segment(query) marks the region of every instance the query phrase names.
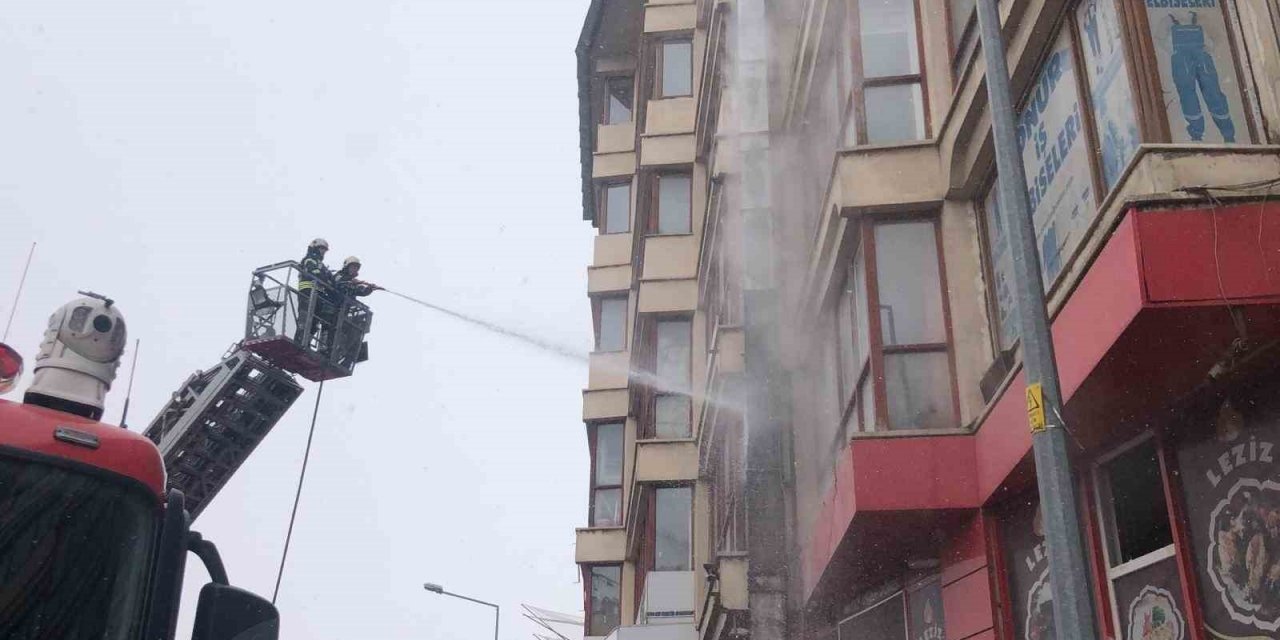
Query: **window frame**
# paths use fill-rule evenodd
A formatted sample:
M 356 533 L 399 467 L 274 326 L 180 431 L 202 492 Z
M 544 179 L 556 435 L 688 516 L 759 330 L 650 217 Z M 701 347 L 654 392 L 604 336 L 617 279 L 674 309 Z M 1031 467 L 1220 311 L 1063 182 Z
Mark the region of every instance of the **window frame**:
M 658 571 L 666 572 L 671 571 L 694 571 L 694 511 L 696 507 L 696 493 L 694 485 L 686 483 L 652 484 L 647 507 L 647 511 L 649 516 L 646 529 L 647 536 L 651 542 L 649 546 L 650 553 L 648 557 L 644 558 L 645 574 Z M 688 550 L 687 567 L 682 569 L 657 569 L 658 553 L 658 521 L 657 508 L 659 491 L 679 489 L 688 491 L 690 508 L 688 516 L 688 524 L 686 536 L 686 545 Z
M 605 636 L 614 630 L 622 626 L 622 600 L 623 596 L 622 585 L 625 571 L 623 565 L 619 563 L 595 563 L 583 565 L 583 570 L 586 577 L 585 586 L 584 636 L 592 636 L 592 631 L 600 631 L 592 628 L 592 618 L 595 612 L 592 605 L 595 575 L 594 568 L 618 568 L 617 590 L 618 610 L 619 618 L 615 627 L 593 637 Z
M 664 35 L 652 40 L 652 71 L 651 76 L 653 81 L 650 93 L 652 99 L 664 99 L 693 97 L 696 92 L 696 68 L 694 38 L 691 32 L 680 32 Z M 664 91 L 664 61 L 666 44 L 688 43 L 690 50 L 689 79 L 689 93 L 667 95 Z
M 648 183 L 647 194 L 648 198 L 645 225 L 645 235 L 653 237 L 676 237 L 693 235 L 694 190 L 693 171 L 691 167 L 666 169 L 650 172 L 647 177 Z M 663 178 L 677 176 L 688 178 L 689 190 L 687 221 L 688 231 L 680 232 L 664 232 L 660 230 L 661 184 Z
M 845 241 L 856 242 L 860 249 L 847 261 L 846 278 L 852 277 L 854 261 L 862 261 L 866 296 L 860 312 L 867 316 L 868 353 L 849 395 L 841 398 L 840 417 L 842 428 L 837 431 L 846 442 L 855 433 L 871 433 L 901 431 L 937 431 L 907 426 L 894 426 L 889 417 L 887 383 L 885 377 L 885 356 L 909 353 L 944 353 L 948 356 L 949 394 L 957 429 L 962 428 L 953 330 L 949 300 L 945 257 L 943 247 L 940 215 L 936 213 L 909 213 L 905 214 L 868 214 L 849 231 Z M 875 231 L 880 225 L 928 222 L 933 226 L 939 283 L 940 304 L 945 333 L 945 342 L 885 345 L 880 313 L 870 313 L 871 308 L 880 309 L 880 299 L 875 240 Z M 859 404 L 861 387 L 869 378 L 873 392 L 875 424 L 868 428 Z M 838 351 L 838 376 L 843 377 L 845 368 Z M 845 381 L 840 379 L 838 387 L 843 396 L 845 389 Z M 857 423 L 851 430 L 851 420 L 856 417 Z
M 623 498 L 623 481 L 625 477 L 626 421 L 622 420 L 602 420 L 588 423 L 588 436 L 590 452 L 590 488 L 588 522 L 589 528 L 614 528 L 624 526 L 625 522 L 625 502 Z M 619 476 L 617 484 L 599 484 L 597 474 L 599 454 L 599 427 L 615 425 L 620 426 L 621 442 L 619 451 L 621 455 Z M 619 490 L 618 523 L 609 525 L 601 525 L 596 523 L 596 516 L 597 492 L 614 489 Z
M 629 292 L 622 291 L 620 292 L 609 292 L 598 294 L 592 296 L 592 306 L 594 337 L 593 353 L 621 353 L 629 350 L 630 322 L 629 323 L 631 307 Z M 625 305 L 622 321 L 622 334 L 619 349 L 601 350 L 601 344 L 603 327 L 604 305 L 605 301 L 617 301 L 622 300 Z
M 694 347 L 693 340 L 695 329 L 692 315 L 676 314 L 663 314 L 653 318 L 652 326 L 654 351 L 654 365 L 653 369 L 654 379 L 658 377 L 657 367 L 661 357 L 659 338 L 662 324 L 678 322 L 688 324 L 688 347 L 687 362 L 688 380 L 684 382 L 687 391 L 676 391 L 662 390 L 650 385 L 652 392 L 648 401 L 650 420 L 648 439 L 685 439 L 693 437 L 693 404 L 691 390 L 693 382 Z M 678 438 L 658 436 L 658 415 L 657 406 L 659 399 L 664 397 L 673 397 L 684 398 L 688 409 L 687 424 L 687 434 Z
M 598 121 L 600 126 L 607 126 L 632 123 L 636 118 L 636 101 L 637 94 L 635 84 L 635 75 L 631 73 L 618 73 L 601 76 L 602 98 Z M 630 81 L 632 96 L 632 104 L 629 110 L 629 116 L 627 120 L 614 122 L 611 118 L 612 85 L 619 81 Z
M 632 233 L 635 220 L 634 212 L 636 208 L 635 186 L 633 180 L 629 176 L 622 179 L 602 180 L 596 184 L 596 203 L 599 235 L 622 235 Z M 609 224 L 608 192 L 612 188 L 620 187 L 625 186 L 629 189 L 628 196 L 627 222 L 625 231 L 608 232 Z
M 866 77 L 861 43 L 862 37 L 859 0 L 846 0 L 848 4 L 846 11 L 847 37 L 852 39 L 849 75 L 850 89 L 840 132 L 846 144 L 852 146 L 875 144 L 908 144 L 930 139 L 932 133 L 926 52 L 923 42 L 924 31 L 921 19 L 920 0 L 906 0 L 912 5 L 915 28 L 915 47 L 920 69 L 915 73 L 886 76 Z M 918 139 L 870 143 L 867 125 L 866 89 L 891 86 L 909 86 L 918 84 L 920 88 L 923 131 Z

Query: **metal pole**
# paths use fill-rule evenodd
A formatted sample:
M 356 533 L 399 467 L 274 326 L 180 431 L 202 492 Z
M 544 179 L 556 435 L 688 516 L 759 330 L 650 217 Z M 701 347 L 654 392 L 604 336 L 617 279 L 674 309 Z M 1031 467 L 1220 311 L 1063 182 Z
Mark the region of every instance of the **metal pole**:
M 1028 413 L 1032 424 L 1034 457 L 1051 577 L 1056 638 L 1060 640 L 1091 640 L 1097 636 L 1076 494 L 1063 421 L 1061 395 L 1049 323 L 1024 170 L 1018 145 L 1011 87 L 997 0 L 977 0 L 978 29 L 986 67 L 986 79 L 998 174 L 999 206 L 1012 253 L 1017 308 L 1020 321 L 1024 371 L 1027 383 Z
M 460 599 L 494 608 L 495 612 L 494 640 L 498 640 L 500 613 L 500 609 L 499 605 L 452 592 L 445 590 L 437 585 L 429 584 L 423 586 L 426 590 Z

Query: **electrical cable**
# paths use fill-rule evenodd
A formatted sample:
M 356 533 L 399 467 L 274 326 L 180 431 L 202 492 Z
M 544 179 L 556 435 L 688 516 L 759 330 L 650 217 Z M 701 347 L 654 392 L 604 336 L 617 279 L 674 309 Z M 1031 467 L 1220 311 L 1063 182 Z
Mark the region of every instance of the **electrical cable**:
M 275 604 L 277 599 L 284 571 L 299 504 L 317 420 L 319 408 L 325 381 L 321 381 L 318 388 L 317 395 L 298 483 L 287 533 L 271 603 Z
M 28 273 L 29 269 L 36 246 L 36 242 L 33 242 L 30 249 L 14 299 L 9 317 L 2 337 L 0 337 L 0 342 L 4 342 L 7 338 L 9 334 L 19 301 Z

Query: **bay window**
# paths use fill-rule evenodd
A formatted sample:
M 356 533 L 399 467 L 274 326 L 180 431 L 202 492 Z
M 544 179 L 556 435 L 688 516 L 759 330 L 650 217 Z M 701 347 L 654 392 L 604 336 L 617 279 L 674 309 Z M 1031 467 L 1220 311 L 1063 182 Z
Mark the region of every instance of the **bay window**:
M 933 217 L 867 221 L 854 233 L 859 244 L 845 275 L 845 283 L 836 302 L 840 392 L 847 432 L 912 429 L 948 429 L 958 427 L 950 332 L 941 259 L 938 223 Z
M 587 575 L 587 590 L 589 594 L 587 616 L 587 624 L 584 635 L 590 637 L 606 636 L 619 626 L 621 621 L 621 565 L 594 565 L 589 567 Z
M 655 98 L 683 97 L 692 95 L 693 65 L 693 42 L 688 37 L 660 40 L 655 48 Z
M 654 436 L 660 438 L 684 438 L 691 436 L 691 402 L 688 394 L 692 381 L 691 373 L 692 353 L 692 322 L 685 318 L 661 319 L 656 323 L 656 352 L 654 408 Z
M 653 499 L 653 571 L 689 571 L 692 567 L 691 529 L 692 525 L 692 504 L 693 492 L 691 486 L 655 488 Z
M 624 424 L 621 422 L 598 423 L 591 427 L 590 437 L 592 464 L 590 526 L 596 527 L 622 526 L 622 492 L 624 433 Z
M 610 352 L 625 351 L 627 347 L 626 343 L 628 318 L 628 299 L 625 295 L 602 297 L 595 302 L 596 328 L 596 352 Z
M 847 129 L 846 142 L 855 145 L 899 142 L 924 139 L 928 136 L 923 71 L 919 36 L 916 0 L 854 0 L 854 30 L 860 45 L 860 54 L 854 67 L 853 113 Z

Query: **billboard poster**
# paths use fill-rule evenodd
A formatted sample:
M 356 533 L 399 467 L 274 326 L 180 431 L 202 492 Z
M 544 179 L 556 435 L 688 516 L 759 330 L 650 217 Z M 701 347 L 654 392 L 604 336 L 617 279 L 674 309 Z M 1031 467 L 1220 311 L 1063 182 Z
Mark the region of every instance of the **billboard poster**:
M 1128 73 L 1128 64 L 1123 45 L 1122 28 L 1115 0 L 1083 0 L 1076 9 L 1079 40 L 1082 44 L 1086 77 L 1091 99 L 1105 187 L 1108 191 L 1114 186 L 1138 147 L 1140 136 L 1138 128 L 1134 96 Z
M 1201 595 L 1205 624 L 1214 639 L 1225 640 L 1277 636 L 1280 631 L 1280 426 L 1280 398 L 1271 387 L 1268 393 L 1238 394 L 1230 400 L 1189 414 L 1191 422 L 1185 429 L 1197 435 L 1179 445 L 1178 453 L 1195 565 Z
M 996 323 L 1001 350 L 1010 349 L 1019 338 L 1020 329 L 1016 315 L 1016 300 L 1014 296 L 1013 262 L 998 202 L 998 186 L 993 184 L 984 198 L 984 208 L 990 265 L 992 280 L 989 284 L 993 291 L 998 316 Z
M 1163 102 L 1166 109 L 1172 140 L 1176 142 L 1248 142 L 1249 134 L 1245 120 L 1243 98 L 1229 39 L 1227 26 L 1220 0 L 1144 0 L 1151 36 L 1158 65 Z
M 1047 290 L 1053 284 L 1071 253 L 1079 243 L 1096 210 L 1087 141 L 1084 131 L 1069 32 L 1063 29 L 1034 80 L 1029 98 L 1017 116 L 1017 135 L 1023 161 L 1032 216 L 1035 226 L 1043 279 Z
M 1043 524 L 1039 504 L 1036 500 L 1031 500 L 1019 506 L 1004 520 L 1002 527 L 1003 543 L 1007 555 L 1006 559 L 1013 618 L 1016 629 L 1014 637 L 1018 640 L 1051 640 L 1055 637 L 1052 604 L 1052 588 L 1050 583 Z
M 920 587 L 909 596 L 908 601 L 909 640 L 946 640 L 941 582 L 935 579 Z
M 1184 640 L 1187 636 L 1187 626 L 1183 606 L 1181 584 L 1179 579 L 1176 559 L 1170 557 L 1114 580 L 1113 589 L 1116 600 L 1116 614 L 1126 633 L 1123 637 L 1127 640 Z

